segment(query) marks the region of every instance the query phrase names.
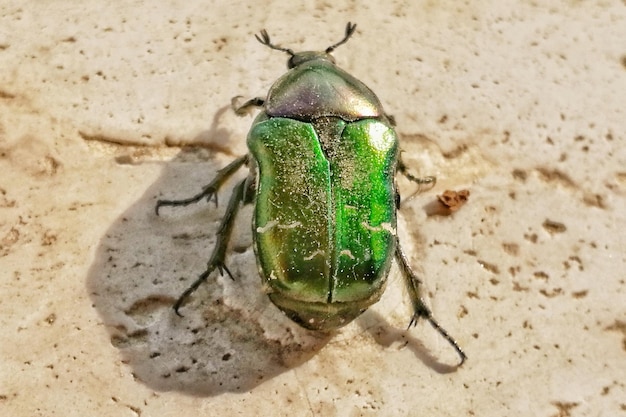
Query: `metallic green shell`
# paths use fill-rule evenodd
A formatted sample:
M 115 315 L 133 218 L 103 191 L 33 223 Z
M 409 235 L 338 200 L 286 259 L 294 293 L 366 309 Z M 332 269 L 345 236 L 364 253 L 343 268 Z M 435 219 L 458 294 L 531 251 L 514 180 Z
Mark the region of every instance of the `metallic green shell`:
M 308 328 L 319 329 L 335 328 L 347 323 L 380 298 L 395 250 L 396 213 L 394 179 L 398 149 L 396 133 L 383 121 L 370 119 L 348 122 L 336 117 L 326 117 L 310 123 L 260 114 L 248 135 L 248 146 L 258 165 L 257 188 L 253 230 L 258 263 L 271 300 L 293 319 Z
M 368 118 L 379 118 L 384 116 L 383 109 L 376 95 L 364 84 L 326 59 L 319 58 L 304 62 L 289 71 L 275 82 L 268 94 L 265 104 L 266 114 L 272 117 L 284 117 L 304 121 L 312 121 L 322 117 L 335 116 L 347 121 L 353 121 Z

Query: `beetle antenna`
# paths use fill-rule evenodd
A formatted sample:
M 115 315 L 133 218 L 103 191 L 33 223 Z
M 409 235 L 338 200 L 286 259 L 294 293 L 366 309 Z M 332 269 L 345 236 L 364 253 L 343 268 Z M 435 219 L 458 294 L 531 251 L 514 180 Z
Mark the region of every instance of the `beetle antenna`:
M 325 51 L 328 55 L 330 53 L 339 46 L 347 42 L 348 40 L 352 35 L 355 31 L 357 25 L 350 22 L 348 22 L 346 26 L 345 33 L 345 35 L 343 39 L 335 44 L 328 47 Z
M 295 54 L 292 49 L 286 48 L 285 48 L 272 44 L 270 40 L 270 37 L 265 29 L 264 29 L 260 31 L 260 36 L 255 34 L 255 38 L 262 44 L 272 49 L 281 51 L 286 53 L 293 57 Z

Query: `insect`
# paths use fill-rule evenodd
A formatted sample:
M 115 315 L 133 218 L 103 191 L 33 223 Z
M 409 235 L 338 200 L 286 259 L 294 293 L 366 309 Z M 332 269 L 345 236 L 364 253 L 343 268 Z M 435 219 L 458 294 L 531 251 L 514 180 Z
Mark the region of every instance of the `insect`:
M 394 257 L 405 280 L 414 311 L 409 328 L 421 318 L 427 320 L 455 349 L 462 364 L 467 357 L 456 342 L 437 322 L 421 297 L 419 279 L 408 263 L 396 234 L 396 214 L 400 201 L 395 182 L 395 175 L 398 171 L 414 182 L 434 185 L 435 177 L 417 178 L 409 174 L 399 156 L 399 147 L 392 117 L 385 113 L 377 96 L 363 83 L 337 66 L 331 53 L 353 35 L 357 25 L 348 22 L 343 39 L 320 52 L 297 52 L 273 44 L 265 30 L 255 37 L 265 46 L 289 54 L 288 71 L 273 84 L 265 98 L 254 98 L 237 107 L 233 98 L 233 108 L 240 116 L 255 108 L 261 108 L 247 136 L 249 154 L 236 159 L 217 173 L 216 177 L 195 196 L 180 200 L 157 200 L 156 215 L 163 206 L 186 206 L 204 199 L 211 200 L 229 177 L 245 165 L 249 168 L 249 176 L 235 185 L 217 233 L 216 243 L 206 269 L 179 298 L 173 307 L 177 315 L 185 300 L 216 270 L 233 278 L 225 263 L 227 247 L 236 215 L 241 204 L 254 203 L 253 234 L 256 259 L 266 292 L 271 301 L 291 319 L 305 328 L 316 330 L 331 330 L 347 324 L 380 299 Z

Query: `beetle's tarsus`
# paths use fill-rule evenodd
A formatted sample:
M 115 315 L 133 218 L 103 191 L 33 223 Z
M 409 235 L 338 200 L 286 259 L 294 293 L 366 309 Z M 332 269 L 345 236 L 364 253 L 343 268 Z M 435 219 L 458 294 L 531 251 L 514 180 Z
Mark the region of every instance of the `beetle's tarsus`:
M 238 105 L 238 101 L 243 97 L 241 96 L 236 96 L 231 99 L 231 107 L 237 116 L 244 116 L 248 114 L 253 107 L 262 107 L 266 101 L 263 98 L 259 97 L 254 98 L 247 101 L 240 105 Z
M 466 361 L 467 357 L 463 350 L 459 346 L 458 344 L 436 320 L 432 317 L 432 313 L 426 306 L 421 298 L 419 301 L 419 311 L 416 311 L 412 317 L 408 326 L 407 330 L 412 327 L 417 326 L 419 319 L 422 318 L 429 322 L 432 327 L 455 349 L 461 360 L 457 366 L 460 366 Z
M 457 343 L 438 323 L 438 322 L 431 317 L 427 318 L 427 320 L 431 325 L 449 344 L 453 346 L 460 358 L 461 359 L 458 365 L 459 367 L 463 365 L 467 358 L 467 356 Z
M 228 268 L 227 268 L 225 264 L 222 264 L 218 266 L 219 272 L 220 270 L 220 275 L 224 276 L 224 270 L 227 274 L 231 279 L 231 280 L 235 281 L 235 279 L 233 275 Z
M 417 177 L 408 172 L 408 168 L 400 156 L 398 160 L 397 169 L 402 174 L 410 181 L 415 183 L 419 185 L 417 193 L 424 191 L 432 189 L 436 184 L 437 179 L 435 176 Z M 423 188 L 421 187 L 427 185 L 427 188 Z
M 217 206 L 217 196 L 215 187 L 207 186 L 201 192 L 194 196 L 186 199 L 176 200 L 158 200 L 155 206 L 155 212 L 158 217 L 159 211 L 161 207 L 166 206 L 186 206 L 197 202 L 205 198 L 209 201 L 214 197 Z
M 205 198 L 209 201 L 214 197 L 216 206 L 218 203 L 217 193 L 223 184 L 242 166 L 248 162 L 248 155 L 245 155 L 236 159 L 225 167 L 219 170 L 216 176 L 211 183 L 204 187 L 201 192 L 189 198 L 178 200 L 158 200 L 155 206 L 155 212 L 158 217 L 161 206 L 167 206 L 173 207 L 180 206 L 186 206 L 200 201 Z
M 206 281 L 206 280 L 215 269 L 219 269 L 220 275 L 224 275 L 225 270 L 230 277 L 230 278 L 234 280 L 234 278 L 228 269 L 223 262 L 224 261 L 216 260 L 214 262 L 209 264 L 206 270 L 193 282 L 191 286 L 186 289 L 179 297 L 173 307 L 176 314 L 181 317 L 184 317 L 179 311 L 180 308 L 189 296 L 198 289 L 201 284 Z
M 181 294 L 173 306 L 173 309 L 179 317 L 184 317 L 179 311 L 180 308 L 186 300 L 192 293 L 196 291 L 199 286 L 205 281 L 215 268 L 215 265 L 209 267 L 206 271 L 201 274 L 196 281 Z
M 421 282 L 409 265 L 405 255 L 402 250 L 399 243 L 396 245 L 396 258 L 403 276 L 404 275 L 407 288 L 413 306 L 414 312 L 408 327 L 409 328 L 417 324 L 418 320 L 422 318 L 426 319 L 431 325 L 455 350 L 460 358 L 460 363 L 456 366 L 460 366 L 466 361 L 467 357 L 456 341 L 450 336 L 446 330 L 439 325 L 437 321 L 433 318 L 431 310 L 427 307 L 421 297 L 420 286 Z

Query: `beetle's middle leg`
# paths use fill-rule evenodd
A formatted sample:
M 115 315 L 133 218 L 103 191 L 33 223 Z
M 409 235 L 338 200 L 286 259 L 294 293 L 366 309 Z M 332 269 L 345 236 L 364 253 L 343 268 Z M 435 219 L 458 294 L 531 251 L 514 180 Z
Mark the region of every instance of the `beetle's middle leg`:
M 436 183 L 436 176 L 416 177 L 409 172 L 408 173 L 408 168 L 400 156 L 398 160 L 397 171 L 401 172 L 407 179 L 419 185 L 418 193 L 419 192 L 423 191 L 421 187 L 426 185 L 428 190 L 432 189 Z
M 179 309 L 185 301 L 208 277 L 217 268 L 222 276 L 225 272 L 233 279 L 234 279 L 231 273 L 225 265 L 225 260 L 226 252 L 231 235 L 234 222 L 240 206 L 244 199 L 246 188 L 249 187 L 249 177 L 238 183 L 234 188 L 225 212 L 217 232 L 217 237 L 214 249 L 207 264 L 207 269 L 183 292 L 174 305 L 173 308 L 177 315 L 182 316 L 179 312 Z
M 457 343 L 439 324 L 433 317 L 431 310 L 425 304 L 421 296 L 420 281 L 416 274 L 409 265 L 406 257 L 398 241 L 395 254 L 397 262 L 404 277 L 409 294 L 413 307 L 414 313 L 408 327 L 415 325 L 420 318 L 426 319 L 437 332 L 455 349 L 461 360 L 458 366 L 461 366 L 467 358 L 466 354 L 462 350 Z
M 249 155 L 246 155 L 236 159 L 224 168 L 220 169 L 214 179 L 209 184 L 205 186 L 201 192 L 189 198 L 178 200 L 158 200 L 155 206 L 156 215 L 158 216 L 160 208 L 164 206 L 186 206 L 200 201 L 205 198 L 209 201 L 213 198 L 215 199 L 215 203 L 217 206 L 217 192 L 221 187 L 239 168 L 248 163 Z
M 206 269 L 178 299 L 173 307 L 177 315 L 181 316 L 179 309 L 187 298 L 205 281 L 216 268 L 223 276 L 224 270 L 232 279 L 233 277 L 225 264 L 225 256 L 235 219 L 241 203 L 246 203 L 252 200 L 254 184 L 256 180 L 255 171 L 251 170 L 247 178 L 241 181 L 234 187 L 224 215 L 219 226 L 215 245 Z M 240 168 L 249 161 L 249 154 L 235 160 L 220 170 L 216 176 L 201 192 L 190 198 L 178 200 L 158 200 L 155 209 L 157 216 L 162 206 L 185 206 L 199 201 L 205 198 L 209 201 L 213 197 L 217 206 L 217 192 L 226 181 Z

